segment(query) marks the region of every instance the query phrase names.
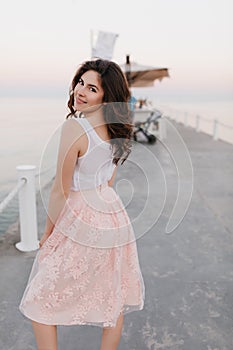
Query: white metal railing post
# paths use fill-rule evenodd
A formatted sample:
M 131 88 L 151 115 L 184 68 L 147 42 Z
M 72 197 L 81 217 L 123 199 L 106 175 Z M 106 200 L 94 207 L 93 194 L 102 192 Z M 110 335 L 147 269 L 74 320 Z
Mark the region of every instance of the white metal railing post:
M 213 128 L 213 138 L 214 140 L 218 140 L 218 120 L 215 119 L 214 121 Z
M 196 115 L 196 131 L 199 132 L 200 130 L 200 116 L 198 115 Z
M 187 128 L 188 124 L 188 114 L 186 111 L 184 114 L 184 124 Z
M 18 180 L 25 179 L 26 183 L 19 192 L 19 207 L 20 229 L 20 235 L 21 241 L 15 244 L 17 249 L 24 252 L 37 250 L 39 247 L 39 242 L 37 238 L 37 223 L 36 200 L 35 177 L 35 172 L 36 166 L 32 165 L 23 165 L 21 166 L 17 166 L 16 168 L 18 175 Z

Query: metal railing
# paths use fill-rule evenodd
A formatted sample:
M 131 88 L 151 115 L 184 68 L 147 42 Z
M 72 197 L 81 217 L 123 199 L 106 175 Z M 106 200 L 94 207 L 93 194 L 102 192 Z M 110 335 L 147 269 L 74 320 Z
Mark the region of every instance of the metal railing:
M 26 252 L 37 250 L 39 247 L 37 224 L 36 196 L 36 187 L 35 180 L 39 173 L 36 173 L 36 166 L 32 165 L 21 165 L 16 167 L 18 181 L 16 185 L 5 198 L 0 204 L 0 214 L 4 211 L 14 197 L 18 194 L 19 206 L 20 237 L 20 242 L 16 243 L 15 246 L 19 251 Z M 44 173 L 48 172 L 51 168 L 42 172 Z
M 4 210 L 9 204 L 12 200 L 17 194 L 22 187 L 23 187 L 26 182 L 26 179 L 23 178 L 19 180 L 17 184 L 5 198 L 0 204 L 0 212 L 1 214 Z
M 220 139 L 227 142 L 233 143 L 233 133 L 232 133 L 230 138 L 225 137 L 221 137 L 220 132 L 220 128 L 224 128 L 225 132 L 227 130 L 231 132 L 233 131 L 233 127 L 232 125 L 228 125 L 219 121 L 218 119 L 209 119 L 204 117 L 197 114 L 195 115 L 184 111 L 176 110 L 172 108 L 164 106 L 163 105 L 163 109 L 166 110 L 165 115 L 166 113 L 166 117 L 176 121 L 177 122 L 181 123 L 186 126 L 189 126 L 193 128 L 198 132 L 203 132 L 208 134 L 212 136 L 213 140 L 218 140 Z M 207 124 L 209 124 L 208 128 L 203 127 Z

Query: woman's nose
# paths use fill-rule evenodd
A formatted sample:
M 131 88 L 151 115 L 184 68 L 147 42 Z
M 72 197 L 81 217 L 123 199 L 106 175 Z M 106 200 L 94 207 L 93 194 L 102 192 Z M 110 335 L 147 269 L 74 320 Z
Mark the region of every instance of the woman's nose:
M 83 85 L 82 88 L 81 86 L 77 92 L 78 95 L 83 95 L 81 96 L 85 95 L 85 88 Z

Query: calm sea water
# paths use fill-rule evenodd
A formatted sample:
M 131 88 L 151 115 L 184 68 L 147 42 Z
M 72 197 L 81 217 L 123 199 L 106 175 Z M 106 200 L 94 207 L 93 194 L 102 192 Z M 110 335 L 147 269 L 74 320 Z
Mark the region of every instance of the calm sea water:
M 0 203 L 16 184 L 17 180 L 16 166 L 21 165 L 36 165 L 37 169 L 42 165 L 42 171 L 55 167 L 60 126 L 63 122 L 68 112 L 66 105 L 66 99 L 30 99 L 14 99 L 0 99 L 0 119 L 1 121 L 0 138 L 1 170 L 0 177 Z M 194 102 L 186 101 L 178 102 L 174 99 L 157 99 L 151 94 L 149 98 L 157 108 L 164 110 L 171 114 L 175 115 L 182 121 L 185 112 L 189 114 L 190 120 L 197 114 L 206 118 L 210 121 L 217 119 L 223 123 L 233 126 L 233 101 Z M 18 215 L 18 201 L 17 196 L 0 215 L 0 233 L 3 233 L 9 225 L 15 221 Z M 233 143 L 233 129 L 221 128 L 221 138 Z M 51 176 L 51 171 L 44 173 L 41 178 L 42 185 L 49 181 Z M 206 121 L 206 127 L 211 134 L 212 128 L 212 123 Z
M 0 148 L 1 162 L 0 185 L 0 202 L 4 199 L 9 192 L 14 188 L 17 182 L 17 177 L 16 166 L 21 165 L 35 165 L 38 172 L 40 165 L 43 171 L 53 168 L 56 163 L 56 153 L 60 127 L 68 112 L 65 99 L 21 99 L 5 99 L 0 99 L 0 119 L 1 123 L 0 134 Z M 18 214 L 18 195 L 10 202 L 8 207 L 0 214 L 0 234 L 5 232 L 8 226 L 16 221 Z M 36 181 L 37 191 L 39 188 L 39 180 L 45 184 L 52 178 L 51 170 L 43 174 L 40 179 L 37 176 Z

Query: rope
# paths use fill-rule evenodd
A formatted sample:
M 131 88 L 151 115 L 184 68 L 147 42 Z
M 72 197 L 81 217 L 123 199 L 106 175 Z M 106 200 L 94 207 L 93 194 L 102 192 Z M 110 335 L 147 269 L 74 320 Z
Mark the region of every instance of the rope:
M 193 115 L 187 112 L 184 112 L 186 116 L 186 117 L 190 118 L 191 117 L 194 119 L 198 117 L 200 121 L 201 121 L 201 120 L 206 122 L 214 124 L 214 120 L 200 116 L 201 115 Z M 232 125 L 228 125 L 219 121 L 220 120 L 216 120 L 218 125 L 219 125 L 228 129 L 233 129 L 233 126 Z M 176 120 L 177 118 L 177 116 L 176 116 L 171 115 L 166 117 Z M 182 111 L 178 111 L 176 112 L 180 112 Z
M 219 120 L 213 120 L 202 117 L 200 117 L 200 119 L 210 123 L 214 123 L 216 121 L 217 123 L 217 124 L 229 129 L 233 129 L 233 126 L 228 125 L 221 122 Z
M 15 196 L 18 192 L 24 185 L 26 183 L 26 179 L 25 178 L 21 178 L 18 182 L 17 184 L 12 190 L 5 198 L 0 204 L 0 213 L 7 207 L 10 202 Z
M 3 211 L 8 205 L 15 196 L 24 185 L 26 183 L 26 179 L 25 178 L 21 178 L 16 185 L 11 191 L 3 200 L 0 204 L 0 213 L 4 212 Z M 42 172 L 41 173 L 39 172 L 35 175 L 36 177 L 50 171 L 50 170 L 54 168 L 54 166 L 49 167 L 51 168 L 46 169 Z
M 225 124 L 218 121 L 218 124 L 224 127 L 231 129 L 233 129 L 233 126 L 230 126 Z

